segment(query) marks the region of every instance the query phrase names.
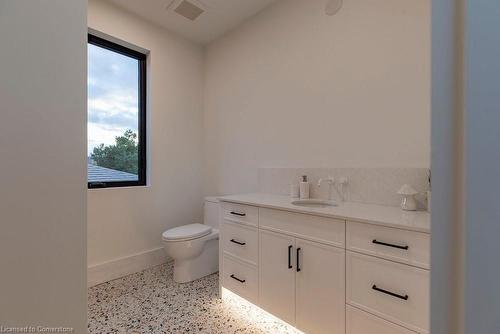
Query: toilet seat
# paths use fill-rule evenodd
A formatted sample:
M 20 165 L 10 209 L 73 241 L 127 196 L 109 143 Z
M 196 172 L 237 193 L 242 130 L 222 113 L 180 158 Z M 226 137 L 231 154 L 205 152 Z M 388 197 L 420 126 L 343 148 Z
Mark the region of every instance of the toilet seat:
M 212 227 L 202 224 L 197 223 L 193 224 L 190 224 L 177 227 L 170 229 L 166 231 L 162 234 L 162 239 L 165 241 L 184 241 L 197 239 L 207 235 L 211 233 Z

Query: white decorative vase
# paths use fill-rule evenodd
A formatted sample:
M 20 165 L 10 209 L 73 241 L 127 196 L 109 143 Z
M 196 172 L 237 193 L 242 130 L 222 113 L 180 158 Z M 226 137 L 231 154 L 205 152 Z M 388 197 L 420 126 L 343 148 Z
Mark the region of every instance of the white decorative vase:
M 404 184 L 398 192 L 402 197 L 401 204 L 401 209 L 405 210 L 406 211 L 416 211 L 417 209 L 417 202 L 414 196 L 418 194 L 418 193 L 413 187 L 407 184 Z
M 414 195 L 406 195 L 402 197 L 401 206 L 402 209 L 406 211 L 416 211 L 417 207 L 417 203 L 415 199 Z

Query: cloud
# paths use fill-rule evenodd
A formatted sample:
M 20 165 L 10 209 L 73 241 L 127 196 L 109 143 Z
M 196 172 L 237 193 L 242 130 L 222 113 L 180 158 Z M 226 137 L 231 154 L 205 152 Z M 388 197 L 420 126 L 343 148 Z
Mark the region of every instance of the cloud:
M 88 156 L 92 152 L 94 148 L 100 145 L 101 143 L 106 145 L 115 144 L 115 137 L 122 135 L 123 131 L 120 129 L 112 129 L 104 127 L 98 124 L 92 123 L 88 123 L 88 137 L 89 135 L 88 144 Z
M 88 49 L 88 147 L 89 153 L 96 146 L 102 143 L 106 145 L 113 144 L 115 137 L 121 135 L 125 130 L 130 129 L 137 132 L 138 124 L 138 61 L 129 57 L 89 44 Z
M 88 114 L 88 121 L 90 122 L 102 124 L 111 127 L 126 127 L 137 131 L 138 123 L 138 112 L 137 99 L 134 99 L 133 96 L 127 95 L 108 95 L 100 98 L 93 99 L 89 99 L 88 104 L 89 113 Z

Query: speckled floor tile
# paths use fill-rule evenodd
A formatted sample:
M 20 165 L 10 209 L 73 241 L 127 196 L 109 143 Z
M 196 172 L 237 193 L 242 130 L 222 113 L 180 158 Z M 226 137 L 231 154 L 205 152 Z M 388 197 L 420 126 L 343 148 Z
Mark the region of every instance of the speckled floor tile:
M 174 283 L 172 275 L 172 262 L 148 269 L 144 271 L 93 287 L 88 289 L 88 332 L 92 334 L 115 333 L 137 334 L 152 333 L 185 333 L 228 334 L 232 333 L 245 334 L 294 334 L 298 332 L 268 317 L 257 309 L 234 301 L 231 297 L 221 299 L 217 297 L 218 283 L 218 274 L 211 275 L 190 283 L 182 284 Z

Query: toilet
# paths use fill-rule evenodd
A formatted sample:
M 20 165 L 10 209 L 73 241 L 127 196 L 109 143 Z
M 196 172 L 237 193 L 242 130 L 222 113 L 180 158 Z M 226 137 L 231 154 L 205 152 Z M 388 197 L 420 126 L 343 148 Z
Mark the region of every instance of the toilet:
M 214 273 L 218 271 L 218 249 L 219 231 L 218 227 L 219 223 L 219 201 L 214 197 L 206 197 L 204 204 L 204 224 L 197 223 L 184 225 L 167 230 L 162 234 L 162 238 L 166 254 L 174 260 L 174 281 L 180 283 L 186 283 Z

